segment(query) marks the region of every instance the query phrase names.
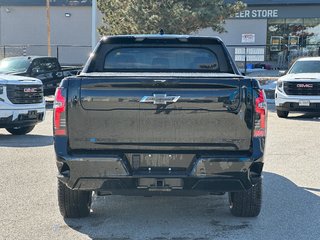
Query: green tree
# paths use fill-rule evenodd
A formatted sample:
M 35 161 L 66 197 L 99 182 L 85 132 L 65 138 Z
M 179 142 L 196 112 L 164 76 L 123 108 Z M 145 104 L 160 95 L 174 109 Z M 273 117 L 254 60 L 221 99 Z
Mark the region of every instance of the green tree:
M 237 1 L 234 3 L 227 3 L 223 0 L 159 0 L 155 1 L 147 0 L 98 0 L 98 8 L 103 14 L 103 19 L 104 25 L 99 28 L 99 34 L 104 35 L 129 34 L 142 34 L 157 33 L 160 29 L 164 29 L 165 33 L 186 34 L 205 28 L 212 28 L 214 31 L 221 32 L 225 31 L 223 25 L 226 19 L 243 10 L 246 6 L 243 2 Z

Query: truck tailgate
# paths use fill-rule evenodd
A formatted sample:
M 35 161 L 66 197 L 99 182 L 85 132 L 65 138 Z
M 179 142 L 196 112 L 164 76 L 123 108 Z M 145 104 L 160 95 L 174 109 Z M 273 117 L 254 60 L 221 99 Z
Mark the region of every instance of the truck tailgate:
M 75 104 L 71 103 L 71 107 L 68 111 L 68 122 L 73 123 L 68 125 L 69 137 L 69 145 L 70 149 L 96 150 L 226 150 L 237 151 L 250 149 L 252 130 L 247 126 L 252 126 L 252 113 L 245 101 L 247 92 L 241 77 L 225 78 L 221 77 L 217 78 L 200 77 L 196 79 L 179 77 L 137 77 L 133 78 L 119 77 L 102 77 L 96 78 L 85 77 L 81 79 L 79 96 L 69 95 L 70 99 L 77 97 L 80 101 Z

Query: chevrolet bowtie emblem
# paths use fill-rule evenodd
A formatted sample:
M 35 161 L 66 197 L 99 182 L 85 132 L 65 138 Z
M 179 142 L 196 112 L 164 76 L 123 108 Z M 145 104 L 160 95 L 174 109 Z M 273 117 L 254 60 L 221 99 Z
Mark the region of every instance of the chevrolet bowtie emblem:
M 177 102 L 180 97 L 181 96 L 168 96 L 165 94 L 153 94 L 153 96 L 145 96 L 139 101 L 142 103 L 152 103 L 156 105 L 165 105 L 169 103 L 173 103 Z

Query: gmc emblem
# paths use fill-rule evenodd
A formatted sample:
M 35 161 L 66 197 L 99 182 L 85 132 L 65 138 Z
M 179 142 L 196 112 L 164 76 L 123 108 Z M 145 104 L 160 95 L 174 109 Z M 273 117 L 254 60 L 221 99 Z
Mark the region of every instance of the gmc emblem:
M 37 92 L 37 88 L 24 88 L 24 93 L 33 93 Z
M 313 84 L 297 84 L 297 87 L 300 88 L 313 88 Z

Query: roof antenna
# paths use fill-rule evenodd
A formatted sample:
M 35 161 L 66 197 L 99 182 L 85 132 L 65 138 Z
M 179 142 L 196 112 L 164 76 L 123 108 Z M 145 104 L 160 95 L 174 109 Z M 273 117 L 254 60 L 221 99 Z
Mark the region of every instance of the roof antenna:
M 164 30 L 162 29 L 160 29 L 160 33 L 159 31 L 160 35 L 164 35 Z

